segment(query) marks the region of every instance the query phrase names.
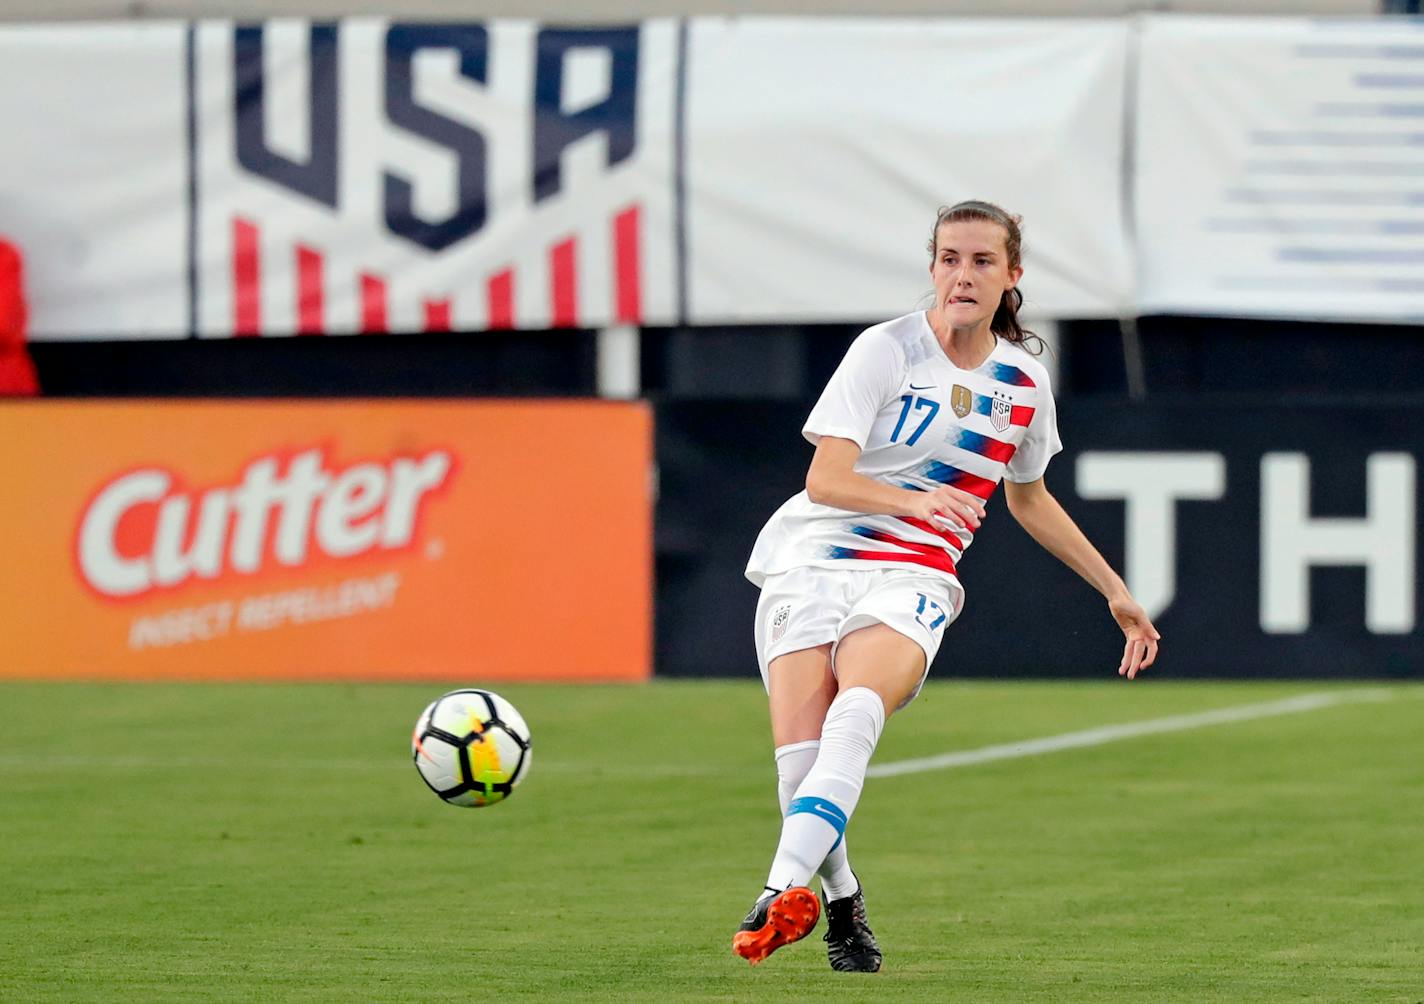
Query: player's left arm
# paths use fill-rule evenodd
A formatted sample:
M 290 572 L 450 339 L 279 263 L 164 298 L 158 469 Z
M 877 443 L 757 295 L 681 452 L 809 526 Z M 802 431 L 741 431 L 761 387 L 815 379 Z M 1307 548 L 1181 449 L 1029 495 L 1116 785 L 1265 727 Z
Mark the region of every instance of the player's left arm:
M 1017 521 L 1038 543 L 1095 587 L 1107 600 L 1111 613 L 1125 635 L 1124 653 L 1117 672 L 1131 679 L 1155 662 L 1161 636 L 1140 604 L 1133 598 L 1122 579 L 1110 566 L 1045 486 L 1043 478 L 1028 483 L 1003 482 L 1008 508 Z

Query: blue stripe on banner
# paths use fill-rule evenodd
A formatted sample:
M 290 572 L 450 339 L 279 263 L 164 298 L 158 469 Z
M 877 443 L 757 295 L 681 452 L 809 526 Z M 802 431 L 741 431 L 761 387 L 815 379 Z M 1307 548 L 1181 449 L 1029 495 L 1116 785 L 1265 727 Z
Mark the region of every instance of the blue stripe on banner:
M 1424 205 L 1424 190 L 1390 192 L 1358 190 L 1268 190 L 1239 188 L 1226 190 L 1225 197 L 1228 202 L 1263 204 L 1298 204 L 1348 206 L 1413 206 Z
M 1242 218 L 1213 218 L 1205 221 L 1204 226 L 1208 231 L 1230 233 L 1257 233 L 1291 235 L 1331 234 L 1336 235 L 1407 235 L 1424 234 L 1424 221 L 1392 220 L 1358 220 Z
M 1299 276 L 1237 276 L 1216 278 L 1215 283 L 1219 288 L 1260 291 L 1303 290 L 1319 289 L 1322 283 L 1330 281 L 1328 276 L 1314 275 Z M 1386 277 L 1378 280 L 1352 280 L 1352 289 L 1363 289 L 1388 293 L 1411 293 L 1424 292 L 1424 280 L 1412 277 Z M 1406 317 L 1411 318 L 1415 315 L 1401 315 L 1401 321 Z
M 1424 88 L 1424 75 L 1367 73 L 1355 75 L 1354 81 L 1356 85 L 1365 88 Z
M 1342 44 L 1306 44 L 1295 47 L 1295 55 L 1307 58 L 1348 58 L 1415 59 L 1424 58 L 1424 46 L 1404 45 Z
M 1276 255 L 1277 259 L 1284 262 L 1401 265 L 1424 264 L 1424 249 L 1329 248 L 1307 247 L 1285 247 L 1277 250 Z
M 1282 174 L 1297 176 L 1323 176 L 1418 177 L 1422 171 L 1418 162 L 1361 161 L 1277 160 L 1257 160 L 1245 162 L 1246 172 Z
M 817 796 L 804 796 L 793 800 L 788 807 L 786 815 L 789 816 L 800 813 L 810 813 L 824 820 L 834 827 L 839 835 L 843 834 L 849 819 L 845 813 L 831 801 Z
M 1362 117 L 1409 118 L 1424 116 L 1424 105 L 1401 103 L 1366 103 L 1331 102 L 1317 104 L 1315 113 L 1322 116 L 1358 118 Z
M 1327 131 L 1285 131 L 1259 130 L 1250 133 L 1250 140 L 1253 144 L 1274 146 L 1339 146 L 1362 147 L 1424 145 L 1424 133 L 1403 132 Z

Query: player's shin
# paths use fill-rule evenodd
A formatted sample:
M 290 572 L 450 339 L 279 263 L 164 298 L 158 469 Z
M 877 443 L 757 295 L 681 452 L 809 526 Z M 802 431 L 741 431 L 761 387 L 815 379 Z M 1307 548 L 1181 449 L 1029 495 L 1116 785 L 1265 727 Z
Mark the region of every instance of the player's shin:
M 846 841 L 843 837 L 839 844 L 835 845 L 829 853 L 817 872 L 821 880 L 823 893 L 827 901 L 841 899 L 852 896 L 859 887 L 859 881 L 849 865 Z
M 797 790 L 814 764 L 820 748 L 820 740 L 807 740 L 778 747 L 774 751 L 777 767 L 780 808 L 784 817 Z M 817 870 L 825 897 L 829 901 L 853 896 L 860 885 L 848 862 L 847 843 L 843 835 L 841 841 L 835 845 Z
M 884 725 L 886 711 L 878 695 L 867 687 L 853 687 L 839 694 L 828 709 L 815 762 L 788 804 L 781 839 L 765 885 L 773 890 L 806 885 L 827 859 L 831 851 L 842 844 L 845 827 L 859 799 L 869 761 Z
M 780 746 L 774 750 L 778 780 L 778 795 L 781 812 L 784 818 L 791 801 L 800 785 L 814 764 L 820 748 L 820 740 L 814 739 Z

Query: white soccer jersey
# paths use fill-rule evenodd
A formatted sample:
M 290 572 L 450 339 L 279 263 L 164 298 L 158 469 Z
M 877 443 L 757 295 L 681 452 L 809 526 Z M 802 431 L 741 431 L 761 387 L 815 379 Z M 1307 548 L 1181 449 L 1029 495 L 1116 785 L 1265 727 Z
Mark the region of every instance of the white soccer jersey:
M 1000 338 L 986 360 L 974 370 L 963 370 L 947 359 L 922 310 L 869 328 L 853 342 L 807 420 L 802 434 L 815 445 L 823 435 L 854 440 L 862 449 L 855 472 L 897 487 L 925 491 L 947 484 L 988 500 L 1001 478 L 1022 484 L 1041 478 L 1051 457 L 1062 449 L 1048 374 L 1043 365 L 1021 347 Z M 952 529 L 909 517 L 859 513 L 813 503 L 804 490 L 782 505 L 759 534 L 745 573 L 759 588 L 768 576 L 796 567 L 920 567 L 958 583 L 955 567 L 974 537 L 968 529 Z

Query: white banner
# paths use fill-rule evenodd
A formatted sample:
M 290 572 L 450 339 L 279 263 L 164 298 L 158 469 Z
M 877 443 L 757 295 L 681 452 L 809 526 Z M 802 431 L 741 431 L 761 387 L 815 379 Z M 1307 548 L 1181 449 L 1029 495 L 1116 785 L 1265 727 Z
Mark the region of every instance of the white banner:
M 928 242 L 938 206 L 972 198 L 993 200 L 1024 217 L 1026 312 L 1058 318 L 1115 316 L 1130 311 L 1133 280 L 1122 210 L 1122 158 L 1127 21 L 695 19 L 691 24 L 687 84 L 688 310 L 691 323 L 863 321 L 911 311 L 930 289 Z
M 0 31 L 0 231 L 24 253 L 32 338 L 154 338 L 183 336 L 187 330 L 187 153 L 184 66 L 184 27 L 175 24 L 8 27 Z
M 672 193 L 677 24 L 667 20 L 620 27 L 562 29 L 518 21 L 432 25 L 349 18 L 331 26 L 279 21 L 252 27 L 209 21 L 197 30 L 198 331 L 205 336 L 504 328 L 593 327 L 617 323 L 670 324 L 675 310 Z
M 575 29 L 518 21 L 427 25 L 380 20 L 17 27 L 0 29 L 0 231 L 24 251 L 34 338 L 123 338 L 728 323 L 864 322 L 914 309 L 929 289 L 925 244 L 937 205 L 985 197 L 1025 216 L 1025 313 L 1042 318 L 1108 317 L 1147 311 L 1416 321 L 1424 317 L 1424 79 L 1416 64 L 1424 36 L 1416 21 L 1150 17 L 1140 21 L 1049 20 L 697 19 Z M 1128 81 L 1137 88 L 1133 157 L 1124 157 Z M 1136 250 L 1122 206 L 1135 205 Z
M 1419 60 L 1424 44 L 1420 22 L 1400 19 L 1331 20 L 1154 17 L 1146 20 L 1141 46 L 1135 180 L 1140 270 L 1139 309 L 1144 312 L 1418 321 L 1424 318 L 1424 77 Z

